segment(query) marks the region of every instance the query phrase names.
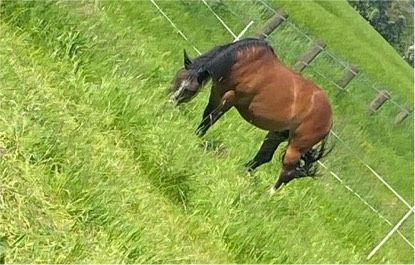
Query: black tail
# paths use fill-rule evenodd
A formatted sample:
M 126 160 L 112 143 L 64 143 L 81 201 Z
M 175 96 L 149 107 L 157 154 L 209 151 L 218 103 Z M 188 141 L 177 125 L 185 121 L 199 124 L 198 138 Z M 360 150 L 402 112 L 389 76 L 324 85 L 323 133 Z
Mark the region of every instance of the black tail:
M 302 173 L 300 174 L 306 176 L 312 176 L 310 177 L 316 176 L 317 172 L 316 162 L 326 156 L 333 150 L 334 146 L 335 145 L 331 145 L 328 149 L 328 146 L 327 148 L 328 134 L 319 144 L 303 154 L 300 159 L 300 164 L 297 168 L 298 171 Z

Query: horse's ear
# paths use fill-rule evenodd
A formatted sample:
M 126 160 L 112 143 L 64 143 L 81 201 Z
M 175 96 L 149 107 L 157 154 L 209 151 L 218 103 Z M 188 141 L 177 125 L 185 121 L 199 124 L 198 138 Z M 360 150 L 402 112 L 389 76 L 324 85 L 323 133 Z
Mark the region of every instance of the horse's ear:
M 185 49 L 183 50 L 184 54 L 184 66 L 186 70 L 188 70 L 190 65 L 192 64 L 192 61 L 188 55 Z

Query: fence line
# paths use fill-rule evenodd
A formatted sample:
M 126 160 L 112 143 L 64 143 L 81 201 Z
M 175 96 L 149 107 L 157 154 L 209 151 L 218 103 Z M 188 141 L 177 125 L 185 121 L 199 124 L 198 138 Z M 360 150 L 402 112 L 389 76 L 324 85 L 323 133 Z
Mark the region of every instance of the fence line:
M 234 42 L 239 40 L 254 23 L 254 22 L 255 21 L 251 20 L 240 33 L 234 40 Z
M 340 90 L 338 91 L 345 91 L 346 93 L 350 93 L 350 91 L 347 91 L 349 90 L 343 88 L 335 82 L 329 78 L 325 75 L 312 68 L 312 64 L 307 63 L 303 62 L 307 66 L 311 66 L 311 68 L 307 68 L 307 69 L 311 69 L 313 72 L 317 74 L 321 77 L 329 82 L 335 86 Z
M 294 24 L 291 22 L 286 18 L 282 16 L 280 16 L 276 10 L 270 6 L 265 1 L 261 0 L 256 0 L 262 3 L 266 8 L 272 12 L 277 15 L 287 23 L 291 26 L 297 31 L 310 41 L 315 41 L 312 38 L 302 31 Z
M 319 160 L 317 162 L 325 169 L 341 184 L 349 191 L 354 195 L 363 203 L 367 206 L 382 219 L 388 224 L 393 227 L 393 224 L 376 209 L 370 204 L 362 197 L 343 181 L 337 174 L 332 171 L 323 163 Z M 408 245 L 415 249 L 414 245 L 398 230 L 397 231 L 397 232 Z
M 318 71 L 314 69 L 312 64 L 313 62 L 309 63 L 311 64 L 305 63 L 308 67 L 307 69 L 321 77 L 336 87 L 340 91 L 344 92 L 350 95 L 350 97 L 352 97 L 354 102 L 356 102 L 360 104 L 366 108 L 368 107 L 368 105 L 359 100 L 358 101 L 352 92 L 351 94 L 351 91 L 347 89 L 345 89 L 335 82 L 325 75 Z
M 387 219 L 378 211 L 366 201 L 357 193 L 354 191 L 347 185 L 343 182 L 340 177 L 332 171 L 330 171 L 331 175 L 337 179 L 342 185 L 356 196 L 367 206 L 373 211 L 383 220 L 390 225 L 392 225 L 392 223 Z M 184 34 L 172 21 L 160 8 L 154 1 L 155 0 L 150 0 L 152 3 L 158 10 L 170 23 L 179 33 L 185 40 L 189 42 L 189 43 L 194 49 L 196 51 L 200 54 L 201 54 L 199 50 L 191 44 L 189 40 Z M 406 237 L 399 231 L 398 230 L 399 235 L 403 238 L 406 243 L 409 244 L 413 249 L 414 247 Z M 397 231 L 400 225 L 403 221 L 401 220 L 398 227 L 398 225 L 393 228 L 393 232 Z M 323 163 L 319 161 L 320 165 L 322 165 L 325 169 L 329 170 L 328 169 Z M 235 36 L 235 40 L 239 37 Z M 413 210 L 412 207 L 410 212 L 414 211 Z M 244 33 L 244 30 L 243 32 L 240 33 Z M 381 247 L 380 245 L 379 248 Z
M 217 15 L 215 11 L 211 8 L 205 0 L 202 0 L 202 1 L 214 15 L 226 29 L 233 37 L 235 40 L 237 37 L 233 32 L 219 16 L 220 15 Z
M 280 16 L 276 10 L 263 0 L 255 0 L 259 2 L 269 10 L 283 19 L 288 24 L 298 32 L 305 37 L 310 41 L 313 41 L 313 39 L 300 29 L 293 23 L 284 17 Z M 332 53 L 325 49 L 324 48 L 324 52 L 327 54 L 346 69 L 353 71 L 350 67 L 349 64 L 340 59 Z M 390 97 L 389 101 L 401 110 L 405 110 L 406 108 L 391 98 Z M 376 88 L 374 84 L 373 84 L 369 87 L 373 90 L 380 92 L 380 90 Z M 365 81 L 370 82 L 368 79 Z
M 238 41 L 246 32 L 252 25 L 254 22 L 252 19 L 244 28 L 237 37 L 236 35 L 224 21 L 208 4 L 205 0 L 201 0 L 208 8 L 211 12 L 220 22 L 231 35 L 233 36 L 234 40 L 233 42 Z M 228 8 L 227 10 L 229 11 Z
M 346 89 L 342 87 L 338 84 L 325 75 L 312 68 L 312 61 L 310 64 L 303 62 L 305 64 L 310 67 L 306 69 L 308 69 L 315 73 L 321 77 L 326 80 L 333 85 L 340 91 L 347 93 L 353 98 L 354 98 L 354 101 L 359 103 L 365 107 L 366 108 L 369 106 L 356 98 L 352 92 L 348 89 Z M 390 98 L 388 98 L 389 101 L 398 107 L 401 111 L 405 109 L 404 108 Z M 374 91 L 375 90 L 379 93 L 383 92 L 382 91 L 378 89 L 377 90 L 373 84 Z M 368 79 L 364 80 L 360 80 L 366 82 L 366 83 L 371 81 Z M 353 72 L 353 70 L 349 69 L 349 70 Z
M 189 43 L 196 52 L 200 55 L 201 53 L 196 47 L 191 44 L 189 40 L 184 34 L 175 24 L 162 10 L 155 2 L 154 0 L 150 0 L 151 2 L 158 10 L 168 21 L 185 40 Z
M 368 75 L 361 74 L 361 81 L 365 82 L 365 83 L 370 85 L 372 89 L 379 93 L 382 91 L 375 87 L 377 86 L 381 87 L 378 82 L 369 80 L 370 79 L 366 76 Z M 401 111 L 407 109 L 401 105 L 393 99 L 391 98 L 389 98 L 389 101 L 394 105 L 400 109 Z
M 399 200 L 404 203 L 407 207 L 411 209 L 412 208 L 407 201 L 403 198 L 380 176 L 373 168 L 366 164 L 365 166 L 383 183 L 391 192 L 393 192 L 395 196 L 397 196 Z
M 373 168 L 363 161 L 349 145 L 344 141 L 332 130 L 329 132 L 348 149 L 350 153 L 354 155 L 359 162 L 361 163 L 373 173 L 389 190 L 403 203 L 410 209 L 413 207 L 397 192 L 379 175 Z
M 393 228 L 384 238 L 370 253 L 367 257 L 367 259 L 370 259 L 382 246 L 398 229 L 411 214 L 415 211 L 415 207 L 412 207 L 402 218 Z

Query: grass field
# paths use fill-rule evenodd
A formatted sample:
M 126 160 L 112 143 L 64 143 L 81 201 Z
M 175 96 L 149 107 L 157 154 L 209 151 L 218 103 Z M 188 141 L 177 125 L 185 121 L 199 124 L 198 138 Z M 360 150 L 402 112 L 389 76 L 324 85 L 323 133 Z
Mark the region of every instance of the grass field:
M 200 140 L 194 134 L 209 93 L 207 88 L 188 105 L 175 109 L 167 100 L 167 92 L 175 72 L 182 64 L 182 47 L 192 50 L 149 1 L 97 2 L 34 2 L 2 1 L 0 27 L 0 107 L 0 258 L 9 263 L 101 263 L 105 262 L 170 263 L 414 263 L 413 249 L 396 233 L 370 261 L 365 257 L 391 229 L 389 225 L 322 168 L 322 178 L 295 181 L 273 197 L 266 192 L 279 173 L 281 149 L 273 161 L 252 174 L 246 173 L 242 167 L 255 153 L 266 133 L 245 123 L 235 111 L 231 111 Z M 394 225 L 408 210 L 363 164 L 369 164 L 412 205 L 413 199 L 413 116 L 397 127 L 392 124 L 398 110 L 388 103 L 375 115 L 368 117 L 367 105 L 375 94 L 362 79 L 353 80 L 348 88 L 351 93 L 339 93 L 334 86 L 314 72 L 321 72 L 336 80 L 343 70 L 327 55 L 322 54 L 304 74 L 317 82 L 329 93 L 335 112 L 335 131 L 347 145 L 338 142 L 332 154 L 323 163 Z M 353 63 L 360 63 L 370 82 L 388 85 L 401 104 L 413 102 L 408 89 L 413 86 L 411 72 L 388 45 L 343 2 L 276 2 L 274 6 L 284 6 L 294 21 L 307 31 L 325 39 L 333 53 Z M 231 36 L 203 4 L 192 1 L 156 1 L 199 50 L 205 51 L 217 44 L 233 40 Z M 238 34 L 250 19 L 256 20 L 254 26 L 246 35 L 254 33 L 272 14 L 257 3 L 230 1 L 223 5 L 209 1 L 218 13 Z M 286 24 L 268 38 L 284 62 L 290 65 L 311 45 Z M 304 7 L 312 14 L 328 12 L 338 14 L 331 22 L 349 26 L 353 32 L 363 31 L 369 39 L 350 37 L 351 48 L 345 49 L 344 35 L 318 30 L 322 22 L 301 20 Z M 413 215 L 401 227 L 400 232 L 413 243 Z M 366 51 L 352 47 L 366 47 Z

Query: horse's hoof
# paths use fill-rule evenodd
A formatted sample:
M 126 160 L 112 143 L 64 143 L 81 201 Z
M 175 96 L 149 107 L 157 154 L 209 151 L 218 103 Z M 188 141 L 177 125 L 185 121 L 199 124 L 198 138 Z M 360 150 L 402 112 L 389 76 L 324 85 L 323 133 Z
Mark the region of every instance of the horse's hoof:
M 276 192 L 277 191 L 274 186 L 272 186 L 269 191 L 270 195 L 270 197 L 274 195 Z
M 246 166 L 245 164 L 245 168 L 248 173 L 253 173 L 255 170 L 256 169 L 251 166 Z
M 244 166 L 249 173 L 253 173 L 251 172 L 255 171 L 257 162 L 254 160 L 252 160 L 244 164 Z
M 278 181 L 270 188 L 270 196 L 274 195 L 277 191 L 281 189 L 286 183 L 285 183 Z

